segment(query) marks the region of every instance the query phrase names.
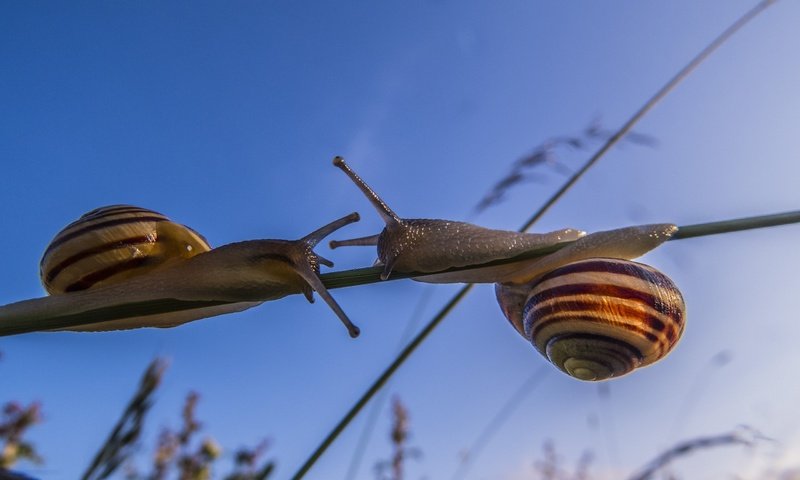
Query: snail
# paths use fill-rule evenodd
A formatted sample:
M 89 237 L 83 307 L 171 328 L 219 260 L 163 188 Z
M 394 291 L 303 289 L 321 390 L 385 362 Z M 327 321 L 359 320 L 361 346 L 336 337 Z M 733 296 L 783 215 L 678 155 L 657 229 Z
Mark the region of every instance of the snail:
M 331 247 L 367 245 L 377 245 L 378 264 L 383 265 L 382 279 L 387 279 L 392 271 L 415 274 L 414 280 L 436 283 L 495 283 L 496 295 L 502 311 L 514 328 L 552 363 L 570 376 L 587 381 L 602 380 L 622 375 L 664 357 L 676 344 L 684 328 L 685 306 L 679 290 L 666 275 L 649 266 L 631 261 L 668 240 L 678 229 L 674 224 L 654 224 L 629 227 L 589 234 L 571 228 L 543 234 L 535 234 L 489 229 L 462 222 L 430 219 L 401 219 L 339 156 L 332 162 L 347 174 L 374 206 L 386 224 L 380 234 L 348 240 L 331 241 Z M 521 260 L 501 265 L 480 266 L 494 260 L 512 258 L 526 251 L 565 242 L 563 247 L 543 257 Z M 452 267 L 479 266 L 468 270 L 446 271 Z
M 353 213 L 328 224 L 298 240 L 253 240 L 229 244 L 212 249 L 202 236 L 190 228 L 174 222 L 157 212 L 128 205 L 113 205 L 92 210 L 64 228 L 53 240 L 45 252 L 40 267 L 42 281 L 50 296 L 16 303 L 0 307 L 0 325 L 4 320 L 81 316 L 92 317 L 92 322 L 67 330 L 96 331 L 151 327 L 173 327 L 189 321 L 242 310 L 295 293 L 302 293 L 313 303 L 313 291 L 317 292 L 345 325 L 351 337 L 357 337 L 359 332 L 329 293 L 318 276 L 320 264 L 332 267 L 333 263 L 312 251 L 320 240 L 342 227 L 359 220 L 358 213 Z M 120 311 L 120 305 L 135 305 L 130 315 Z M 108 319 L 103 315 L 113 310 Z

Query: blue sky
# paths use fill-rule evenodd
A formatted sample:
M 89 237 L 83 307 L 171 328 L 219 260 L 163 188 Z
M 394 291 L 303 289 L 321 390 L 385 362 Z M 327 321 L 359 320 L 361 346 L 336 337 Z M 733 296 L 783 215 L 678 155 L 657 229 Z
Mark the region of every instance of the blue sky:
M 330 164 L 333 155 L 343 155 L 400 216 L 466 219 L 495 228 L 516 229 L 559 184 L 557 172 L 514 190 L 506 202 L 476 217 L 471 208 L 519 157 L 550 136 L 578 133 L 598 116 L 607 128 L 617 127 L 690 58 L 755 1 L 492 2 L 431 0 L 415 2 L 134 2 L 7 2 L 0 5 L 0 104 L 4 113 L 0 118 L 0 211 L 4 280 L 0 282 L 0 304 L 44 295 L 37 275 L 39 258 L 55 232 L 84 212 L 105 204 L 131 203 L 157 210 L 202 232 L 214 246 L 252 238 L 296 238 L 354 209 L 363 216 L 341 236 L 373 234 L 381 228 L 380 219 L 348 180 Z M 433 289 L 421 320 L 426 321 L 457 288 L 402 281 L 332 292 L 363 333 L 352 341 L 325 305 L 294 296 L 244 312 L 165 330 L 148 329 L 100 334 L 46 333 L 0 338 L 0 400 L 43 401 L 46 421 L 29 433 L 48 463 L 21 468 L 44 478 L 76 478 L 107 434 L 153 356 L 169 357 L 171 365 L 144 435 L 151 446 L 161 426 L 175 425 L 186 392 L 201 392 L 199 413 L 207 432 L 229 449 L 270 437 L 279 478 L 288 478 L 394 355 L 420 296 Z M 594 451 L 597 478 L 619 478 L 681 438 L 723 432 L 745 423 L 779 441 L 750 451 L 733 449 L 705 454 L 676 468 L 710 479 L 734 472 L 757 479 L 768 469 L 800 466 L 800 388 L 796 381 L 798 227 L 781 228 L 670 243 L 644 258 L 679 284 L 688 304 L 688 329 L 676 350 L 663 362 L 608 384 L 609 397 L 599 397 L 597 385 L 577 382 L 552 370 L 474 463 L 470 478 L 531 478 L 543 441 L 551 439 L 569 464 L 586 449 Z M 648 222 L 692 223 L 796 209 L 800 66 L 799 3 L 783 0 L 741 32 L 636 128 L 658 139 L 655 148 L 627 144 L 615 149 L 536 226 L 538 232 L 573 226 L 590 231 Z M 477 288 L 399 372 L 389 387 L 410 409 L 412 442 L 425 455 L 408 466 L 410 478 L 449 478 L 460 456 L 507 398 L 545 361 L 506 325 L 488 286 Z M 306 478 L 343 478 L 364 420 L 361 416 Z M 388 456 L 389 413 L 385 408 L 357 479 L 373 478 L 372 463 Z M 330 250 L 318 248 L 341 269 L 371 264 L 375 253 L 367 249 Z M 732 362 L 718 369 L 707 365 L 720 350 L 730 352 Z M 561 159 L 572 166 L 591 152 L 565 152 Z

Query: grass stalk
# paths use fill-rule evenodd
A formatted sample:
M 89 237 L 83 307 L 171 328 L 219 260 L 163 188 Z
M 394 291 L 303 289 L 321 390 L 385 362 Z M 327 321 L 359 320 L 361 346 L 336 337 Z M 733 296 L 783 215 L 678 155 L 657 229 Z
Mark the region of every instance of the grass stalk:
M 639 472 L 631 476 L 628 480 L 651 480 L 655 478 L 657 474 L 675 460 L 681 457 L 687 456 L 698 451 L 723 446 L 739 445 L 751 447 L 759 440 L 767 439 L 757 432 L 751 429 L 744 427 L 738 431 L 714 436 L 702 437 L 682 442 L 661 453 Z
M 462 287 L 459 291 L 425 327 L 400 353 L 392 363 L 359 399 L 322 442 L 307 460 L 293 476 L 292 479 L 300 479 L 306 474 L 318 459 L 370 400 L 383 386 L 395 372 L 416 349 L 472 288 L 474 284 L 468 284 Z
M 695 224 L 678 227 L 678 231 L 668 240 L 672 241 L 728 233 L 800 223 L 800 210 Z M 381 282 L 380 276 L 383 267 L 369 267 L 328 273 L 321 275 L 322 281 L 328 289 L 356 286 Z M 501 259 L 478 265 L 450 268 L 446 272 L 461 271 L 491 266 L 507 264 L 548 255 L 568 245 L 573 242 L 563 242 L 558 244 L 534 249 L 512 258 Z M 424 276 L 419 273 L 410 273 L 392 272 L 392 276 L 384 281 L 391 281 Z
M 8 315 L 3 311 L 4 307 L 0 307 L 0 337 L 35 332 L 76 327 L 117 318 L 123 318 L 152 313 L 162 313 L 204 306 L 221 305 L 226 302 L 211 301 L 207 302 L 162 299 L 154 302 L 121 304 L 101 309 L 63 315 L 51 314 L 44 316 L 26 316 Z M 683 226 L 670 240 L 676 240 L 791 224 L 800 223 L 800 210 L 787 212 Z M 378 267 L 369 267 L 328 273 L 320 276 L 327 289 L 350 287 L 381 282 L 380 276 L 382 269 Z M 512 258 L 498 260 L 478 265 L 454 268 L 446 271 L 458 271 L 511 263 L 543 256 L 566 246 L 569 242 L 531 250 L 521 255 Z M 423 276 L 418 273 L 406 273 L 394 272 L 388 281 Z M 454 307 L 448 305 L 448 311 Z
M 620 129 L 613 134 L 597 152 L 556 191 L 524 224 L 520 231 L 526 231 L 546 213 L 584 174 L 631 130 L 640 119 L 665 97 L 681 82 L 687 77 L 715 51 L 733 35 L 777 0 L 763 0 L 740 17 L 710 43 L 677 73 L 649 99 L 642 106 Z
M 537 221 L 601 158 L 615 145 L 659 102 L 706 59 L 740 29 L 778 0 L 763 0 L 740 17 L 702 50 L 660 89 L 618 130 L 602 145 L 600 149 L 547 200 L 521 227 L 519 231 L 526 231 Z M 390 365 L 387 369 L 353 406 L 292 478 L 301 479 L 350 422 L 416 348 L 460 301 L 471 289 L 471 285 L 465 285 L 448 303 Z M 697 226 L 690 226 L 689 232 L 704 232 Z M 362 270 L 358 276 L 369 277 L 370 273 Z M 322 281 L 334 281 L 338 279 L 328 277 Z M 791 212 L 787 215 L 799 214 L 798 212 Z

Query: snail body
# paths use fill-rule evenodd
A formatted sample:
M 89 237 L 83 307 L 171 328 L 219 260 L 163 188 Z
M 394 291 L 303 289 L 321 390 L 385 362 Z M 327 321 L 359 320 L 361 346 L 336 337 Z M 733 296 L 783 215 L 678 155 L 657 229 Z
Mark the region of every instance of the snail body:
M 40 270 L 43 282 L 51 296 L 20 302 L 0 307 L 0 319 L 24 322 L 28 318 L 55 318 L 84 317 L 91 320 L 69 330 L 94 331 L 150 327 L 172 327 L 193 320 L 242 310 L 291 294 L 302 292 L 311 303 L 315 290 L 337 315 L 353 338 L 360 333 L 329 293 L 319 278 L 320 265 L 333 266 L 332 262 L 316 254 L 313 249 L 320 240 L 342 227 L 360 219 L 356 213 L 345 216 L 297 240 L 254 240 L 234 243 L 211 249 L 203 237 L 188 227 L 178 224 L 155 212 L 137 207 L 116 205 L 93 210 L 69 225 L 57 235 L 44 254 Z M 128 305 L 133 306 L 130 316 L 125 313 Z
M 679 290 L 667 276 L 649 266 L 631 261 L 668 240 L 678 229 L 674 224 L 651 224 L 585 234 L 579 230 L 569 229 L 538 235 L 487 229 L 473 225 L 445 220 L 400 219 L 338 156 L 334 161 L 364 193 L 382 217 L 387 226 L 379 235 L 330 243 L 332 247 L 351 245 L 377 245 L 379 263 L 384 265 L 383 279 L 393 270 L 418 274 L 414 280 L 438 283 L 452 282 L 495 283 L 496 296 L 502 311 L 516 331 L 563 372 L 581 380 L 592 381 L 617 377 L 664 357 L 676 344 L 684 328 L 685 306 Z M 500 259 L 509 259 L 535 248 L 552 246 L 565 243 L 554 252 L 537 258 L 513 261 L 507 264 L 481 267 L 463 271 L 446 271 L 450 268 L 483 264 Z
M 435 273 L 455 267 L 463 267 L 513 257 L 530 250 L 563 242 L 573 241 L 583 236 L 585 232 L 569 228 L 544 234 L 536 234 L 490 229 L 463 222 L 433 219 L 403 219 L 393 212 L 388 206 L 340 157 L 336 157 L 333 164 L 343 170 L 374 206 L 386 224 L 385 228 L 377 235 L 341 241 L 330 241 L 331 249 L 343 246 L 377 246 L 378 260 L 383 267 L 382 279 L 386 280 L 394 269 L 400 272 Z M 436 283 L 473 282 L 498 282 L 509 269 L 505 267 L 500 267 L 425 276 L 414 279 Z

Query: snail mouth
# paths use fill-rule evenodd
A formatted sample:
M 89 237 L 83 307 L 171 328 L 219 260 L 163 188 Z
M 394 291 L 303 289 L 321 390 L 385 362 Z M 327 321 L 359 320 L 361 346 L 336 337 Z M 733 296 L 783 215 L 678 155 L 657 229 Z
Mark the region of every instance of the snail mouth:
M 569 334 L 554 337 L 548 341 L 546 348 L 546 354 L 552 363 L 569 375 L 583 381 L 599 381 L 627 374 L 642 363 L 643 355 L 638 349 L 623 341 L 607 336 L 591 334 Z

